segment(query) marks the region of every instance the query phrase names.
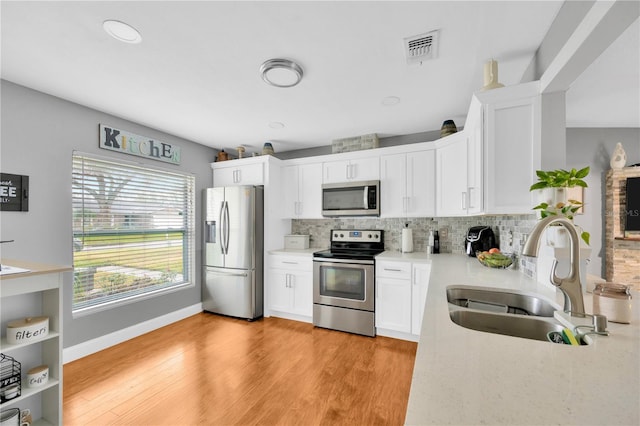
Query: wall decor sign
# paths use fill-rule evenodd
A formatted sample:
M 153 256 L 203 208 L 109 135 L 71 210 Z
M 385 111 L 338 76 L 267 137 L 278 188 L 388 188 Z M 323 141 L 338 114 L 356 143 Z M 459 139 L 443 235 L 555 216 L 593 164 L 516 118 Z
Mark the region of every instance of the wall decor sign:
M 4 173 L 0 173 L 0 211 L 28 211 L 29 176 L 27 176 Z
M 128 132 L 106 125 L 100 124 L 100 129 L 99 144 L 100 148 L 123 153 L 179 165 L 181 160 L 181 147 Z

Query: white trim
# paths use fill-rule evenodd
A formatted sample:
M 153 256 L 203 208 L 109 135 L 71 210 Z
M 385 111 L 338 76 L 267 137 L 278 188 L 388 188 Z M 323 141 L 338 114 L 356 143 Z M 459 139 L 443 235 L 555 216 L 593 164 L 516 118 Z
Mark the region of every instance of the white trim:
M 133 338 L 202 312 L 203 308 L 201 302 L 193 305 L 161 316 L 114 332 L 79 344 L 68 348 L 63 348 L 63 364 L 68 363 L 100 351 Z

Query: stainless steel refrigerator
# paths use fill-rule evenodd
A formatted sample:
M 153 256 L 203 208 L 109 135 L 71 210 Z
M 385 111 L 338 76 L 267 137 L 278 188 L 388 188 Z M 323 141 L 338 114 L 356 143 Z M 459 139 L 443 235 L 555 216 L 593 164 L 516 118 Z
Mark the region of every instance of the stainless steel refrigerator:
M 232 187 L 209 188 L 204 190 L 204 236 L 203 307 L 205 311 L 252 320 L 263 315 L 263 240 L 264 192 L 262 186 L 236 186 Z

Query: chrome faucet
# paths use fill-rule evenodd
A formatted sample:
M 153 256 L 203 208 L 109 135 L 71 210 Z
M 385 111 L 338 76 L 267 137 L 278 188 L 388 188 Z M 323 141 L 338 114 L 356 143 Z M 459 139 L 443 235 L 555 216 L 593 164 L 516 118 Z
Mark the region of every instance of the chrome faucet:
M 556 275 L 557 260 L 554 259 L 551 271 L 550 278 L 551 283 L 559 288 L 564 295 L 564 311 L 576 317 L 584 317 L 585 313 L 579 269 L 580 265 L 580 238 L 576 229 L 572 222 L 564 216 L 553 215 L 540 220 L 532 230 L 522 252 L 524 256 L 537 257 L 540 241 L 544 231 L 549 225 L 557 223 L 565 227 L 569 233 L 570 241 L 570 270 L 567 277 L 561 278 Z

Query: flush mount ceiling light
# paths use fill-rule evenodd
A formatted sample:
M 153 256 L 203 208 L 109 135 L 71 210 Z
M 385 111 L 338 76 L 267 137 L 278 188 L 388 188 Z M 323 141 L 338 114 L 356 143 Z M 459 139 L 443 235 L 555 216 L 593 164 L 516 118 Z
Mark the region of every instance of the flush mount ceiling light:
M 266 83 L 276 87 L 280 87 L 284 88 L 288 87 L 292 87 L 296 85 L 302 80 L 303 74 L 302 68 L 295 62 L 285 59 L 270 59 L 263 63 L 260 68 L 261 77 Z
M 127 43 L 136 44 L 141 42 L 142 38 L 140 33 L 136 29 L 129 25 L 123 22 L 115 20 L 107 20 L 103 22 L 103 28 L 109 35 L 118 40 Z
M 281 129 L 285 127 L 284 123 L 278 122 L 271 122 L 267 125 L 271 128 L 274 129 Z

